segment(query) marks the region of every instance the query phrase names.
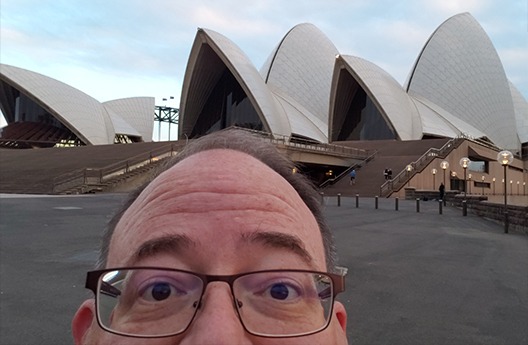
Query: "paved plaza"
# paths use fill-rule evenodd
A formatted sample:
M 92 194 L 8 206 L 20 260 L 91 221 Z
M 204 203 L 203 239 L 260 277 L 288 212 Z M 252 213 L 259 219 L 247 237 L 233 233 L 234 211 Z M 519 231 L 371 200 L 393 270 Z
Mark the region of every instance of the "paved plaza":
M 338 208 L 336 198 L 326 198 L 326 216 L 336 236 L 340 264 L 349 268 L 346 292 L 339 297 L 348 310 L 348 336 L 351 344 L 528 344 L 528 236 L 515 232 L 504 234 L 502 225 L 470 214 L 465 218 L 459 209 L 446 207 L 440 216 L 437 201 L 420 202 L 420 213 L 416 212 L 416 202 L 401 200 L 396 212 L 394 199 L 380 199 L 377 210 L 373 199 L 361 199 L 356 209 L 355 198 L 343 198 Z M 85 272 L 94 266 L 101 234 L 105 224 L 123 199 L 123 195 L 113 195 L 18 197 L 4 195 L 0 197 L 0 344 L 72 344 L 70 321 L 78 306 L 91 293 L 84 288 Z

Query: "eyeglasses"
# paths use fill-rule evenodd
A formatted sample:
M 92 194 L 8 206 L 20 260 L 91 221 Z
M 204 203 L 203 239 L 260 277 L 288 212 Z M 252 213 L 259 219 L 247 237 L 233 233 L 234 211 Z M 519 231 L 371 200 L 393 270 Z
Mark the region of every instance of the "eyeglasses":
M 340 275 L 322 272 L 299 270 L 269 270 L 230 275 L 206 275 L 175 269 L 143 267 L 117 268 L 87 272 L 86 287 L 95 293 L 97 321 L 100 327 L 109 332 L 125 336 L 149 338 L 174 336 L 185 332 L 191 324 L 201 305 L 203 295 L 207 285 L 212 282 L 224 282 L 229 284 L 234 302 L 234 307 L 245 330 L 251 334 L 264 337 L 294 337 L 307 335 L 323 331 L 328 325 L 331 318 L 335 296 L 344 290 L 346 269 Z

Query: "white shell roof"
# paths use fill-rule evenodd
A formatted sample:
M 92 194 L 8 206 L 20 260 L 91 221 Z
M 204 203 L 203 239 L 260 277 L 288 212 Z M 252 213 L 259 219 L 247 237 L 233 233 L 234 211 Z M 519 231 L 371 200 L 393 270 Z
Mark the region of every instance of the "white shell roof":
M 297 25 L 289 31 L 270 55 L 260 71 L 262 76 L 267 84 L 296 100 L 300 104 L 314 114 L 327 126 L 330 92 L 334 62 L 338 51 L 331 41 L 314 25 L 305 23 Z M 327 128 L 321 128 L 326 134 Z
M 139 137 L 142 135 L 128 123 L 119 115 L 109 108 L 106 108 L 105 110 L 112 121 L 116 134 L 121 134 Z
M 459 118 L 449 113 L 444 109 L 426 99 L 419 96 L 411 97 L 420 113 L 423 126 L 423 133 L 429 135 L 452 137 L 456 137 L 461 136 L 475 138 L 485 138 L 486 134 L 473 126 L 465 122 Z
M 511 90 L 513 102 L 514 105 L 518 136 L 521 143 L 528 143 L 528 103 L 523 96 L 514 85 L 510 81 L 509 85 Z
M 293 134 L 298 134 L 324 143 L 328 143 L 328 138 L 326 134 L 322 129 L 327 128 L 327 124 L 322 122 L 318 117 L 313 114 L 307 109 L 290 97 L 279 90 L 276 90 L 276 94 L 274 91 L 274 95 L 287 115 Z
M 1 63 L 0 68 L 0 77 L 10 85 L 24 93 L 34 101 L 51 113 L 60 121 L 87 144 L 106 144 L 113 143 L 115 132 L 111 121 L 103 106 L 96 100 L 83 92 L 55 79 L 45 76 L 41 74 Z
M 231 41 L 222 35 L 214 31 L 206 29 L 199 29 L 196 36 L 191 52 L 182 88 L 182 93 L 180 109 L 180 120 L 182 125 L 178 127 L 180 134 L 189 132 L 196 121 L 201 109 L 198 109 L 200 102 L 205 102 L 208 95 L 207 88 L 214 86 L 211 80 L 207 79 L 214 71 L 206 75 L 197 73 L 203 72 L 204 66 L 197 66 L 198 63 L 208 63 L 198 60 L 204 45 L 208 45 L 235 77 L 251 101 L 265 126 L 269 128 L 272 134 L 278 134 L 288 136 L 292 135 L 289 122 L 284 112 L 268 88 L 257 70 L 246 55 Z
M 391 76 L 385 71 L 373 63 L 358 57 L 343 55 L 339 55 L 336 62 L 335 73 L 343 73 L 342 66 L 347 70 L 360 85 L 377 106 L 379 111 L 386 117 L 396 131 L 401 140 L 414 140 L 421 139 L 422 135 L 422 123 L 418 112 L 415 106 L 400 84 Z
M 486 133 L 487 137 L 500 147 L 510 149 L 520 149 L 520 143 L 516 134 L 516 123 L 511 93 L 504 70 L 498 55 L 487 35 L 475 19 L 468 13 L 463 13 L 452 17 L 439 26 L 429 39 L 419 56 L 411 73 L 407 88 L 408 93 L 412 96 L 417 95 L 427 99 L 469 124 Z
M 154 117 L 155 101 L 154 97 L 133 97 L 131 98 L 118 99 L 102 103 L 105 108 L 112 111 L 113 115 L 111 117 L 117 134 L 122 134 L 140 136 L 144 141 L 148 142 L 152 141 L 152 136 L 154 123 L 153 119 Z M 122 120 L 119 120 L 115 117 L 117 116 Z

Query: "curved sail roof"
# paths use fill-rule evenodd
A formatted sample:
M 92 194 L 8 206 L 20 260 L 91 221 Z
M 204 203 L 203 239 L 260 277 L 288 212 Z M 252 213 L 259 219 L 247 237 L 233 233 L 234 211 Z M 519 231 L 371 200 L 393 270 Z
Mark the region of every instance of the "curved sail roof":
M 101 103 L 83 92 L 55 79 L 27 70 L 8 65 L 2 64 L 0 67 L 0 78 L 9 85 L 17 89 L 49 112 L 60 121 L 87 144 L 94 144 L 92 145 L 113 143 L 115 133 L 112 122 Z
M 332 100 L 333 100 L 338 86 L 336 82 L 339 77 L 339 73 L 350 73 L 376 105 L 379 111 L 396 131 L 400 140 L 414 140 L 421 139 L 422 135 L 422 123 L 418 112 L 415 106 L 400 84 L 391 76 L 385 71 L 373 63 L 358 57 L 343 55 L 339 55 L 336 62 L 335 71 L 334 82 L 332 90 Z M 331 117 L 333 113 L 331 110 Z
M 519 150 L 520 144 L 516 131 L 516 126 L 512 98 L 508 82 L 501 62 L 498 55 L 489 38 L 477 21 L 468 12 L 451 17 L 438 27 L 428 40 L 417 60 L 407 83 L 407 90 L 410 96 L 418 95 L 434 103 L 460 119 L 484 132 L 497 145 L 504 148 Z
M 3 91 L 0 100 L 3 111 L 11 114 L 8 123 L 25 120 L 15 118 L 17 100 L 15 95 L 21 95 L 43 109 L 72 132 L 86 145 L 113 144 L 116 134 L 136 137 L 136 140 L 151 141 L 152 137 L 154 110 L 154 97 L 134 97 L 114 100 L 102 103 L 81 91 L 62 82 L 35 72 L 4 64 L 0 64 L 0 78 Z M 35 112 L 34 105 L 25 105 L 29 111 Z M 38 115 L 34 115 L 32 121 L 38 121 Z
M 264 125 L 265 129 L 273 134 L 278 134 L 288 136 L 292 134 L 289 122 L 284 112 L 265 84 L 257 70 L 246 55 L 231 41 L 222 35 L 212 30 L 204 29 L 199 29 L 192 48 L 183 83 L 180 110 L 180 120 L 179 133 L 191 133 L 201 112 L 202 108 L 209 97 L 214 87 L 226 68 L 231 72 L 248 97 Z
M 514 107 L 517 127 L 517 133 L 521 143 L 528 143 L 528 103 L 522 95 L 514 85 L 510 81 L 509 85 L 511 90 Z
M 333 67 L 338 50 L 330 40 L 316 27 L 312 24 L 304 23 L 296 26 L 287 33 L 265 62 L 260 72 L 266 83 L 273 92 L 287 95 L 303 106 L 320 119 L 323 123 L 327 124 L 331 84 Z M 322 128 L 323 132 L 327 132 L 326 128 Z
M 119 123 L 123 124 L 118 127 L 117 120 L 112 119 L 117 134 L 133 135 L 142 137 L 144 141 L 151 141 L 154 123 L 153 121 L 155 105 L 154 97 L 132 97 L 128 98 L 118 99 L 105 102 L 103 104 L 106 109 L 111 110 L 123 120 Z
M 201 126 L 199 118 L 206 101 L 217 96 L 213 95 L 215 86 L 227 68 L 247 95 L 263 124 L 263 129 L 275 135 L 298 136 L 324 142 L 355 139 L 370 140 L 392 138 L 402 140 L 414 140 L 426 137 L 448 137 L 465 136 L 490 140 L 499 147 L 519 151 L 521 141 L 526 142 L 526 102 L 513 86 L 511 90 L 499 57 L 486 33 L 468 12 L 451 17 L 439 26 L 426 43 L 414 65 L 405 87 L 377 65 L 362 58 L 339 54 L 332 42 L 315 25 L 304 23 L 293 27 L 283 38 L 271 53 L 258 74 L 245 54 L 230 40 L 211 30 L 199 29 L 191 53 L 187 67 L 181 99 L 181 122 L 180 133 L 191 133 L 193 129 Z M 216 117 L 212 124 L 206 124 L 206 130 L 215 130 L 219 125 Z M 218 103 L 208 110 L 213 111 L 223 104 Z

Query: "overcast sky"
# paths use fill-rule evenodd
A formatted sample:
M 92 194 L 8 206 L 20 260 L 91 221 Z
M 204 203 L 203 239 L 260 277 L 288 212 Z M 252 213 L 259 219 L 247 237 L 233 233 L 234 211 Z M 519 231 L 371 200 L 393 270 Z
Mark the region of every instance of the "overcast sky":
M 522 0 L 292 0 L 84 0 L 0 0 L 0 62 L 40 73 L 66 83 L 101 101 L 134 96 L 154 96 L 158 105 L 164 104 L 162 98 L 175 97 L 173 101 L 164 103 L 178 108 L 184 73 L 189 53 L 198 27 L 212 29 L 229 38 L 243 50 L 258 69 L 289 29 L 302 22 L 311 22 L 327 35 L 341 53 L 358 56 L 373 62 L 391 74 L 400 84 L 404 84 L 412 66 L 428 38 L 441 23 L 453 15 L 463 12 L 470 12 L 490 37 L 503 63 L 507 76 L 528 100 L 528 0 Z

